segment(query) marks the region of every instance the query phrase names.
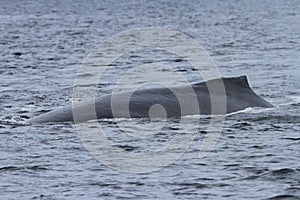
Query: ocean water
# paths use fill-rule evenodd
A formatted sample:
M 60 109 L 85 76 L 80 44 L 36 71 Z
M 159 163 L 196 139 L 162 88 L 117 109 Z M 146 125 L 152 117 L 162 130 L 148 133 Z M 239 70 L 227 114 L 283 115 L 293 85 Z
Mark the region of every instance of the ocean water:
M 300 4 L 298 0 L 284 1 L 259 0 L 249 1 L 230 0 L 226 1 L 118 1 L 7 1 L 3 0 L 0 9 L 0 137 L 0 199 L 300 199 L 300 193 L 300 69 Z M 197 124 L 187 122 L 187 130 L 196 131 L 196 137 L 183 155 L 166 167 L 146 173 L 134 173 L 116 169 L 96 159 L 81 140 L 73 123 L 25 124 L 25 120 L 58 107 L 70 104 L 72 100 L 74 81 L 81 64 L 88 54 L 96 48 L 98 43 L 118 33 L 140 27 L 159 27 L 179 31 L 191 37 L 204 47 L 216 64 L 222 76 L 235 76 L 246 75 L 253 90 L 276 107 L 269 109 L 251 108 L 241 112 L 227 115 L 222 132 L 216 144 L 206 157 L 199 159 L 199 150 L 208 134 L 207 129 L 209 118 L 201 117 L 202 126 L 198 129 Z M 100 120 L 99 125 L 104 129 L 115 145 L 129 153 L 144 153 L 167 145 L 179 128 L 180 121 L 173 119 L 166 120 L 163 129 L 154 134 L 151 139 L 128 137 L 124 137 L 124 133 L 138 134 L 140 129 L 130 125 L 130 120 L 120 119 L 126 130 L 119 130 L 113 120 Z M 124 69 L 130 69 L 137 64 L 147 64 L 159 61 L 171 66 L 192 82 L 198 81 L 193 70 L 189 68 L 187 63 L 170 54 L 158 52 L 139 51 L 120 58 L 98 87 L 97 95 L 109 93 L 116 82 L 116 74 L 122 74 Z M 142 119 L 134 121 L 141 127 L 147 127 L 149 121 Z M 175 77 L 169 77 L 170 84 Z M 152 163 L 151 158 L 146 163 Z M 93 130 L 99 128 L 91 126 Z

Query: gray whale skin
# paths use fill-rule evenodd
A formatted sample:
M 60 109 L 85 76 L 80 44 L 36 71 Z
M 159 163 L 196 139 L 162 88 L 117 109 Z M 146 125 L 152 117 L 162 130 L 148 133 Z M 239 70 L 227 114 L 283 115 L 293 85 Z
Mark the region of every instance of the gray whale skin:
M 79 119 L 75 118 L 75 122 L 82 121 L 80 122 L 96 119 L 96 114 L 98 119 L 105 118 L 126 118 L 130 117 L 135 118 L 144 118 L 153 117 L 149 115 L 149 110 L 153 105 L 158 104 L 164 107 L 165 111 L 165 117 L 178 117 L 186 115 L 191 115 L 198 114 L 207 115 L 211 114 L 211 97 L 208 88 L 208 83 L 214 84 L 212 83 L 219 81 L 223 81 L 226 94 L 226 113 L 231 113 L 251 107 L 258 107 L 269 108 L 274 106 L 257 95 L 249 86 L 246 76 L 241 76 L 237 77 L 233 77 L 217 79 L 214 79 L 207 82 L 196 83 L 189 86 L 173 87 L 179 92 L 181 96 L 186 97 L 185 102 L 188 103 L 191 95 L 187 93 L 191 91 L 186 88 L 193 88 L 197 97 L 199 109 L 187 109 L 186 113 L 181 113 L 179 101 L 170 89 L 166 88 L 155 88 L 139 90 L 135 91 L 130 98 L 129 105 L 129 110 L 130 116 L 121 109 L 116 111 L 113 116 L 111 105 L 111 99 L 112 95 L 107 95 L 96 98 L 94 101 L 83 101 L 73 106 L 74 108 L 79 110 L 75 113 L 80 113 Z M 31 118 L 26 122 L 30 123 L 62 122 L 70 121 L 74 121 L 72 106 L 72 105 L 65 107 L 56 109 L 47 113 Z M 116 94 L 119 104 L 128 105 L 128 101 L 122 100 L 122 96 L 126 95 L 126 93 L 118 93 Z M 97 112 L 88 112 L 92 108 Z M 95 102 L 95 107 L 91 106 Z

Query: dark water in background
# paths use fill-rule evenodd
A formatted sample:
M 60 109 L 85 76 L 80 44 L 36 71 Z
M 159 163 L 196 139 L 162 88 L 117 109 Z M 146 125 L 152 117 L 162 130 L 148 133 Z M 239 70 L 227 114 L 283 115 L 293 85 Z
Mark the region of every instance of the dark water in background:
M 57 199 L 80 199 L 84 198 L 117 199 L 266 199 L 299 199 L 300 191 L 300 116 L 299 112 L 300 98 L 300 73 L 299 68 L 300 58 L 300 1 L 187 1 L 170 1 L 85 1 L 50 1 L 2 1 L 0 9 L 0 96 L 1 108 L 0 133 L 1 137 L 0 150 L 0 199 L 32 198 Z M 247 75 L 251 85 L 258 94 L 277 107 L 269 110 L 250 110 L 227 117 L 223 132 L 214 150 L 205 158 L 197 159 L 198 144 L 205 136 L 205 132 L 200 132 L 195 144 L 178 160 L 168 167 L 156 172 L 144 174 L 130 174 L 111 169 L 94 159 L 83 146 L 72 124 L 64 123 L 53 125 L 21 125 L 17 123 L 29 117 L 70 103 L 74 79 L 82 61 L 98 42 L 114 34 L 128 29 L 149 26 L 171 28 L 182 32 L 197 40 L 209 52 L 224 76 Z M 108 80 L 99 91 L 104 93 L 112 86 Z M 185 63 L 177 63 L 177 67 L 183 71 Z M 100 121 L 104 127 L 110 128 L 112 124 Z M 169 121 L 169 128 L 178 125 L 173 121 Z M 152 145 L 160 145 L 158 140 Z M 128 146 L 133 144 L 123 143 Z

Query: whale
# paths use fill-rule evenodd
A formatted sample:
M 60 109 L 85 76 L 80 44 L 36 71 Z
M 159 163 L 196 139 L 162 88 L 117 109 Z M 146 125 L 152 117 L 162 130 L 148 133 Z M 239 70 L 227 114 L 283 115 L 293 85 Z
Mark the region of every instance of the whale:
M 251 107 L 270 108 L 274 106 L 259 96 L 251 89 L 246 76 L 239 76 L 237 77 L 223 77 L 184 86 L 174 86 L 173 88 L 159 87 L 139 89 L 132 93 L 126 92 L 122 92 L 100 96 L 91 100 L 81 102 L 52 110 L 46 113 L 31 118 L 26 121 L 29 123 L 66 122 L 82 122 L 92 120 L 107 118 L 140 118 L 163 117 L 171 118 L 172 117 L 179 117 L 189 115 L 199 115 L 226 114 L 236 112 Z M 213 85 L 217 85 L 221 82 L 225 91 L 211 89 Z M 213 106 L 218 108 L 213 110 Z M 224 101 L 218 100 L 224 98 Z M 183 105 L 185 109 L 181 109 Z M 114 104 L 111 103 L 114 99 Z M 128 109 L 123 109 L 127 107 Z

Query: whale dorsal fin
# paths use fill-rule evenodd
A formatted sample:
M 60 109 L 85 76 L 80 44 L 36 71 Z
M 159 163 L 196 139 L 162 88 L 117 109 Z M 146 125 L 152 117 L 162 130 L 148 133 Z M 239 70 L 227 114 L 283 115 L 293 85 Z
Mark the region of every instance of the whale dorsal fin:
M 206 86 L 207 84 L 216 82 L 222 80 L 225 86 L 226 85 L 235 85 L 245 88 L 250 88 L 250 86 L 248 82 L 247 76 L 241 76 L 237 77 L 226 77 L 215 79 L 209 80 L 205 82 L 195 83 L 194 85 L 202 86 Z
M 248 82 L 247 76 L 240 76 L 238 77 L 233 77 L 223 78 L 224 84 L 231 84 L 238 85 L 245 88 L 250 88 L 250 86 Z

